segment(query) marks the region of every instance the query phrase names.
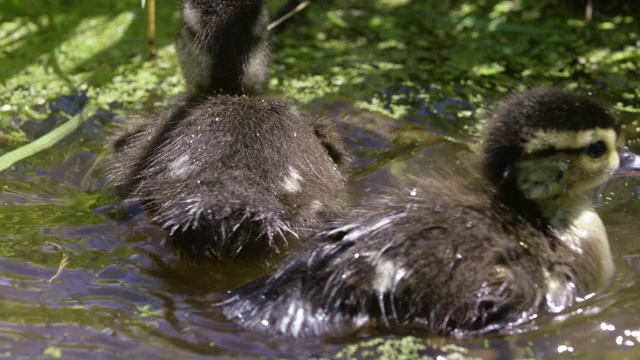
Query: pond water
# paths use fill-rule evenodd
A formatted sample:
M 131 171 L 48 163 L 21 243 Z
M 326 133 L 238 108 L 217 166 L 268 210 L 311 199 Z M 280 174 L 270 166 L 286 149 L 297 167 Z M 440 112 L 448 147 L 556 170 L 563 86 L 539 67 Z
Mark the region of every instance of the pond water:
M 106 155 L 105 138 L 111 124 L 118 121 L 111 112 L 103 110 L 91 117 L 80 129 L 48 151 L 19 163 L 0 175 L 0 358 L 42 358 L 85 359 L 148 358 L 159 359 L 225 357 L 252 358 L 258 357 L 271 358 L 345 357 L 352 353 L 363 359 L 372 355 L 366 351 L 383 351 L 370 344 L 337 352 L 364 339 L 345 339 L 341 342 L 295 341 L 248 332 L 225 320 L 211 305 L 217 295 L 270 271 L 245 264 L 223 267 L 184 264 L 162 246 L 163 232 L 149 222 L 135 205 L 126 206 L 128 216 L 116 220 L 111 214 L 122 207 L 104 188 L 100 164 Z M 640 221 L 640 203 L 636 198 L 640 188 L 635 180 L 616 179 L 594 195 L 609 233 L 618 273 L 611 287 L 553 318 L 539 318 L 531 331 L 502 338 L 450 339 L 385 337 L 396 350 L 406 353 L 411 345 L 421 355 L 466 356 L 499 359 L 530 357 L 569 358 L 640 358 L 640 285 L 637 274 L 640 270 Z M 353 190 L 356 198 L 382 187 L 402 187 L 407 175 L 420 176 L 443 164 L 452 164 L 467 151 L 467 146 L 442 135 L 463 139 L 461 128 L 474 120 L 455 118 L 459 110 L 472 110 L 465 101 L 452 100 L 445 103 L 423 104 L 401 122 L 358 110 L 346 101 L 325 102 L 313 105 L 338 121 L 349 146 L 356 154 Z M 46 109 L 51 115 L 45 122 L 24 127 L 31 137 L 37 137 L 64 119 L 60 111 L 78 112 L 85 100 L 80 97 L 64 97 Z M 437 115 L 425 109 L 438 109 Z

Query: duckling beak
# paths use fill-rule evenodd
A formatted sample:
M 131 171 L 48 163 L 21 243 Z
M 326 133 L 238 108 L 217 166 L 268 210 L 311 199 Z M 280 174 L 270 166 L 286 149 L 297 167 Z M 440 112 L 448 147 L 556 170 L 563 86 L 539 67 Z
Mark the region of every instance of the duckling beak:
M 622 151 L 619 153 L 620 159 L 620 164 L 614 175 L 617 176 L 640 176 L 640 156 L 630 151 L 628 147 L 624 147 Z

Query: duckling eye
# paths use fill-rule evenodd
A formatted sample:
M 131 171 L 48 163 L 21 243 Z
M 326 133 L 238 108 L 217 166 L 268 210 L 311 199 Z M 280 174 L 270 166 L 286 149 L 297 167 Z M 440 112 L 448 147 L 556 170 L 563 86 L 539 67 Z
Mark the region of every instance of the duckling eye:
M 602 141 L 596 141 L 596 142 L 589 144 L 585 149 L 585 153 L 589 156 L 593 158 L 597 158 L 600 157 L 606 153 L 607 149 L 607 148 L 606 144 Z

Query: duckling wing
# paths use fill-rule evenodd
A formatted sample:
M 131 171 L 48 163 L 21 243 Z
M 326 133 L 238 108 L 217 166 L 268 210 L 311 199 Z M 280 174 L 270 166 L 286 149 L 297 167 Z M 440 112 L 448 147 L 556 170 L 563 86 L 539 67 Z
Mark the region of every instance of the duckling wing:
M 317 287 L 327 282 L 332 274 L 330 262 L 354 244 L 349 242 L 339 242 L 334 244 L 327 244 L 316 249 L 307 257 L 297 259 L 289 263 L 272 275 L 252 282 L 233 292 L 222 304 L 224 314 L 228 317 L 239 322 L 246 328 L 271 332 L 296 337 L 305 337 L 331 334 L 334 329 L 343 332 L 350 322 L 347 318 L 333 313 L 313 300 L 320 300 Z
M 506 209 L 491 207 L 489 199 L 455 200 L 447 203 L 433 193 L 426 198 L 416 200 L 402 198 L 382 199 L 365 209 L 356 211 L 352 223 L 316 234 L 319 245 L 288 263 L 273 275 L 250 284 L 234 292 L 223 305 L 225 315 L 242 323 L 244 327 L 297 337 L 316 336 L 337 336 L 366 328 L 418 328 L 433 334 L 465 334 L 509 329 L 527 320 L 541 308 L 545 299 L 545 270 L 551 268 L 545 256 L 551 253 L 545 237 Z M 562 268 L 561 260 L 554 264 Z

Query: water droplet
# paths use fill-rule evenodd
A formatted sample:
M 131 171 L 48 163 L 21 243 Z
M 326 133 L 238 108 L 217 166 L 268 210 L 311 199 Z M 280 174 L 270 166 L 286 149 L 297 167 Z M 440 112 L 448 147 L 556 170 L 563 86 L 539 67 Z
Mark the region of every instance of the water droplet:
M 613 331 L 615 330 L 615 326 L 611 324 L 605 323 L 607 322 L 602 322 L 600 325 L 601 330 L 606 331 Z
M 417 194 L 417 188 L 416 190 L 415 188 L 411 190 L 410 195 L 412 196 L 416 196 Z
M 563 345 L 559 345 L 557 349 L 559 353 L 569 352 L 573 352 L 574 350 L 571 346 Z

